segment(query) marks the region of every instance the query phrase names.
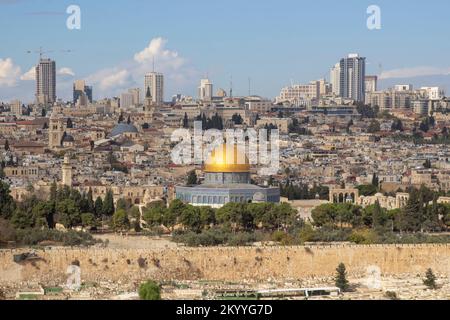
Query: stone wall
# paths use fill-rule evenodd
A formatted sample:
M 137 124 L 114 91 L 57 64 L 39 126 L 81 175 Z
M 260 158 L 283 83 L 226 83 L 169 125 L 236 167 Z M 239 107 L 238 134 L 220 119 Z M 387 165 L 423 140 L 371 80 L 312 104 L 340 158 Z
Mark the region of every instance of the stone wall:
M 247 280 L 266 281 L 270 279 L 298 279 L 308 277 L 325 277 L 334 275 L 337 265 L 342 262 L 346 264 L 349 274 L 357 276 L 364 275 L 368 266 L 378 266 L 384 275 L 411 274 L 424 274 L 427 268 L 432 268 L 436 274 L 450 275 L 450 245 L 377 245 L 363 246 L 349 245 L 351 246 L 276 247 L 208 248 L 176 248 L 156 250 L 127 249 L 123 250 L 105 249 L 54 249 L 35 251 L 39 258 L 18 264 L 13 261 L 14 255 L 30 251 L 16 250 L 0 250 L 0 284 L 17 283 L 25 281 L 37 281 L 43 283 L 64 284 L 67 278 L 66 269 L 75 261 L 79 262 L 82 274 L 82 281 L 97 282 L 110 280 L 125 282 L 149 279 L 162 280 L 219 280 L 232 281 Z

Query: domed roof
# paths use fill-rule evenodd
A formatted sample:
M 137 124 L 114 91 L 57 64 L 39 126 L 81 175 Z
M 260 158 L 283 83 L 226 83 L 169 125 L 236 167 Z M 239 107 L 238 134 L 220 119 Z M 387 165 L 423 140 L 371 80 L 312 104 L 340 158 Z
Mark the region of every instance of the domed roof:
M 210 158 L 206 162 L 204 168 L 204 172 L 215 173 L 241 173 L 250 172 L 250 166 L 248 158 L 245 154 L 245 152 L 242 147 L 238 147 L 238 145 L 230 145 L 224 144 L 212 151 Z
M 65 135 L 64 136 L 62 140 L 64 142 L 74 142 L 75 140 L 73 136 L 67 134 Z
M 109 136 L 110 137 L 115 137 L 122 134 L 127 133 L 138 133 L 138 130 L 134 125 L 125 123 L 118 123 L 111 132 Z

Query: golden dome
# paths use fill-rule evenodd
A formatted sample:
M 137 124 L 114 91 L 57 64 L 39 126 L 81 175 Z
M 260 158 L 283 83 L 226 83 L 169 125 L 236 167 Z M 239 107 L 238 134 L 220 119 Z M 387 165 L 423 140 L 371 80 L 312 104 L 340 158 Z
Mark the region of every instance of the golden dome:
M 223 145 L 219 147 L 212 151 L 210 158 L 206 162 L 204 167 L 204 171 L 210 173 L 245 173 L 250 172 L 250 166 L 248 158 L 243 150 L 235 144 L 234 147 L 231 145 L 227 147 L 227 144 L 223 144 Z

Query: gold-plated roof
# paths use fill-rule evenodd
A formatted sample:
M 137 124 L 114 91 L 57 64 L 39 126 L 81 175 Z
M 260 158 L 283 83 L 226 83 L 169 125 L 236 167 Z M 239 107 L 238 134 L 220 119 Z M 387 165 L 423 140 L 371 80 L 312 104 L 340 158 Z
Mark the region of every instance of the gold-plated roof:
M 210 173 L 245 173 L 250 172 L 250 166 L 248 158 L 242 148 L 237 145 L 230 145 L 224 144 L 212 151 L 210 158 L 206 162 L 204 167 L 204 171 Z

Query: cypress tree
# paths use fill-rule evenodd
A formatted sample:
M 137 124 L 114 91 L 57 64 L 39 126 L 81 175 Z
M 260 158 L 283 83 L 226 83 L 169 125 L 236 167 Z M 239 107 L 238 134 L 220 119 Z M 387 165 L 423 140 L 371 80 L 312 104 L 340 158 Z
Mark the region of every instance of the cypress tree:
M 97 197 L 96 201 L 95 202 L 95 209 L 94 209 L 96 216 L 100 217 L 103 213 L 103 201 L 101 197 Z
M 343 292 L 347 292 L 349 289 L 349 282 L 347 279 L 347 274 L 345 265 L 342 263 L 341 263 L 336 270 L 337 274 L 336 273 L 335 283 L 336 287 L 338 287 Z
M 103 202 L 103 209 L 102 211 L 103 215 L 107 216 L 111 216 L 113 215 L 115 211 L 114 204 L 113 195 L 111 190 L 108 190 L 106 194 L 105 198 Z

